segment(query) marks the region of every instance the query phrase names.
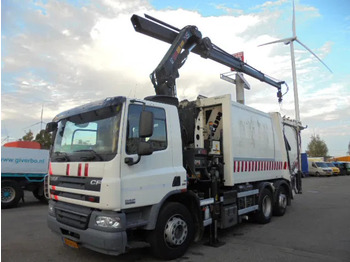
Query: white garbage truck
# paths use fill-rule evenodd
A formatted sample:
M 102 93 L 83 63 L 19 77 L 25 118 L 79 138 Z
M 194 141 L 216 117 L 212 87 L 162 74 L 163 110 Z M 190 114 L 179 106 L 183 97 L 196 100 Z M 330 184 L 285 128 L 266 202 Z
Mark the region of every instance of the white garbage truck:
M 50 197 L 48 219 L 49 228 L 62 237 L 65 244 L 74 248 L 84 247 L 106 254 L 117 255 L 125 253 L 135 240 L 148 242 L 154 255 L 162 259 L 172 259 L 180 257 L 184 254 L 192 241 L 200 241 L 207 227 L 210 233 L 209 243 L 214 246 L 220 244 L 217 230 L 231 227 L 248 218 L 264 224 L 270 222 L 272 215 L 283 216 L 295 193 L 301 193 L 300 170 L 298 163 L 300 123 L 280 118 L 280 113 L 265 113 L 233 101 L 229 95 L 206 98 L 200 97 L 194 101 L 183 101 L 179 103 L 175 95 L 173 79 L 166 78 L 165 82 L 161 79 L 162 73 L 152 72 L 157 95 L 143 99 L 134 99 L 118 96 L 80 106 L 58 114 L 47 126 L 47 130 L 53 132 L 55 139 L 52 147 L 48 189 Z M 179 45 L 189 52 L 180 35 L 191 41 L 187 29 L 198 38 L 198 33 L 192 28 L 184 28 L 169 42 L 173 43 L 163 62 L 174 60 L 179 54 Z M 230 65 L 245 73 L 255 71 L 246 64 L 239 68 L 241 61 L 225 54 Z M 135 21 L 142 18 L 133 16 L 134 28 L 140 29 Z M 153 21 L 145 20 L 149 25 L 153 26 Z M 151 28 L 155 33 L 160 30 Z M 164 69 L 164 65 L 157 68 Z

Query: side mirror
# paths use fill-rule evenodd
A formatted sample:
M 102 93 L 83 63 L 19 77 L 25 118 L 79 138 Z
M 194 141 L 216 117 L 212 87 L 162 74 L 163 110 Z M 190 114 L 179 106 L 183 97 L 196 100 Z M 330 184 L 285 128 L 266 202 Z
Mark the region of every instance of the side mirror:
M 316 167 L 316 164 L 314 163 L 311 164 L 313 165 L 311 166 Z
M 139 156 L 150 155 L 153 153 L 153 149 L 151 143 L 146 142 L 142 141 L 141 141 L 138 146 L 138 154 Z
M 141 113 L 139 125 L 139 137 L 143 138 L 150 137 L 152 136 L 153 132 L 153 123 L 154 119 L 153 117 L 153 113 L 149 111 L 142 111 Z
M 57 130 L 58 124 L 57 122 L 49 122 L 48 124 L 47 122 L 46 128 L 46 132 L 47 132 L 49 133 L 54 131 Z
M 147 142 L 143 141 L 140 141 L 138 145 L 138 149 L 137 154 L 138 152 L 138 157 L 136 161 L 134 161 L 132 157 L 129 157 L 125 158 L 124 162 L 130 166 L 134 165 L 140 162 L 141 158 L 141 156 L 150 155 L 153 153 L 153 149 L 151 144 Z

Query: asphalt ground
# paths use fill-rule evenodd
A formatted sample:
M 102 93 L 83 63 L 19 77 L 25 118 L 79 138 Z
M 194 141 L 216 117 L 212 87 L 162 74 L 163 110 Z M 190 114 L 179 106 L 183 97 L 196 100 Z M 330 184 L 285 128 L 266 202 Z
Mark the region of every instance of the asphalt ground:
M 209 239 L 205 238 L 199 243 L 193 244 L 182 258 L 175 260 L 183 262 L 192 261 L 279 261 L 326 261 L 350 261 L 350 176 L 340 176 L 338 177 L 313 177 L 303 178 L 303 195 L 297 195 L 283 217 L 273 217 L 271 223 L 263 225 L 246 222 L 227 230 L 219 230 L 219 241 L 226 243 L 220 247 L 216 248 L 204 245 Z M 96 261 L 159 261 L 152 257 L 147 246 L 143 246 L 133 249 L 128 253 L 117 257 L 105 255 L 86 249 L 74 249 L 64 246 L 60 238 L 49 230 L 46 223 L 47 205 L 40 203 L 29 192 L 25 192 L 25 203 L 20 203 L 18 207 L 13 209 L 6 209 L 1 211 L 1 261 L 5 262 L 16 261 L 21 262 L 25 261 L 32 262 L 50 261 L 55 262 L 74 261 L 78 262 L 83 261 L 91 262 Z

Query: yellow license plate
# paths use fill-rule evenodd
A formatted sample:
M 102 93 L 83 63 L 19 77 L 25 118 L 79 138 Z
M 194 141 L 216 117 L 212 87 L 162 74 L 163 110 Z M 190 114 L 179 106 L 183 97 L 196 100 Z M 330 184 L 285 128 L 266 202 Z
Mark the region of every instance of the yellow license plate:
M 68 246 L 74 248 L 79 248 L 78 243 L 69 239 L 65 238 L 63 238 L 64 243 Z

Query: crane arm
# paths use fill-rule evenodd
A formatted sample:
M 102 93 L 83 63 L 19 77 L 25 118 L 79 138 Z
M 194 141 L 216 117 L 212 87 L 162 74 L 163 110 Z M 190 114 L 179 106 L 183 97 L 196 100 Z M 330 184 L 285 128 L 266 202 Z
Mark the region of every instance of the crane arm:
M 178 70 L 185 62 L 189 53 L 192 52 L 204 58 L 207 58 L 232 68 L 273 86 L 278 89 L 277 95 L 280 101 L 282 96 L 281 87 L 285 82 L 283 81 L 277 81 L 221 49 L 212 43 L 208 37 L 202 38 L 201 32 L 194 26 L 186 26 L 181 30 L 148 15 L 144 18 L 134 14 L 131 18 L 132 23 L 136 31 L 168 43 L 172 45 L 155 70 L 151 74 L 151 79 L 156 91 L 156 95 L 164 95 L 176 97 L 176 90 L 175 79 L 179 77 Z

